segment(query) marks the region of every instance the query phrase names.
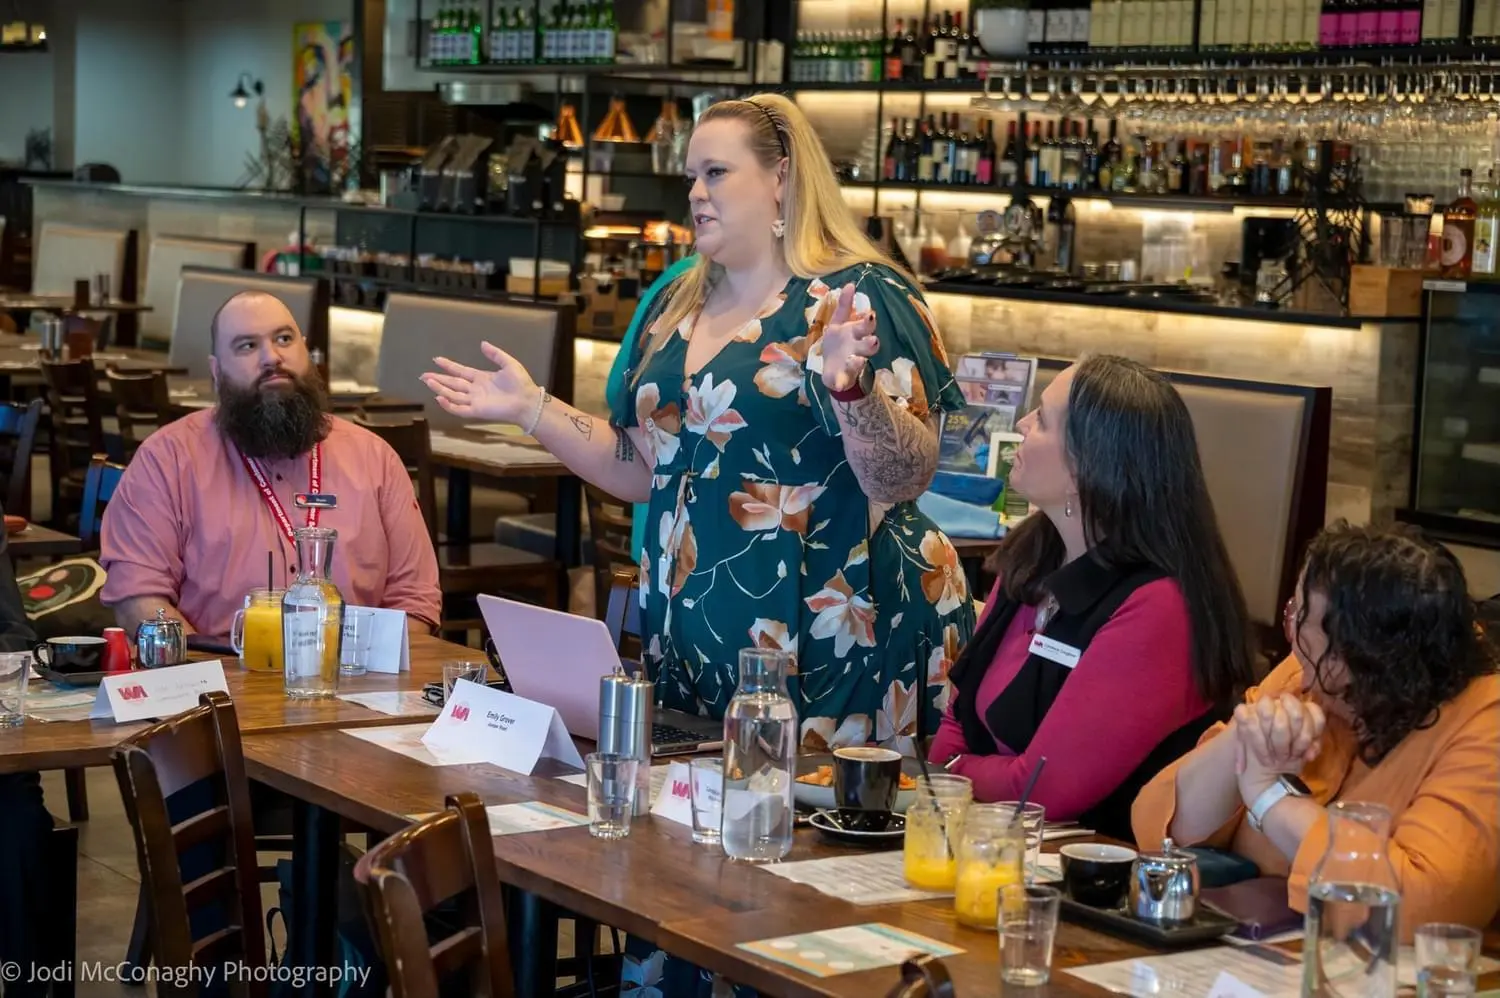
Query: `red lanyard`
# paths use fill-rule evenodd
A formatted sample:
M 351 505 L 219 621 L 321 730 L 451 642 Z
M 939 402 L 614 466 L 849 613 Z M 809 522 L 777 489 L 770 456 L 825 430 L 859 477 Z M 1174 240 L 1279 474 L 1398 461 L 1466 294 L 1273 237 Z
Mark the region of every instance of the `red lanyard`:
M 242 452 L 241 457 L 248 472 L 259 488 L 265 501 L 289 542 L 295 542 L 295 531 L 291 520 L 272 488 L 267 477 L 258 460 L 245 456 Z M 315 496 L 321 492 L 321 443 L 314 445 L 309 458 L 309 492 Z M 318 525 L 321 509 L 317 506 L 311 506 L 306 513 L 306 526 L 314 528 Z

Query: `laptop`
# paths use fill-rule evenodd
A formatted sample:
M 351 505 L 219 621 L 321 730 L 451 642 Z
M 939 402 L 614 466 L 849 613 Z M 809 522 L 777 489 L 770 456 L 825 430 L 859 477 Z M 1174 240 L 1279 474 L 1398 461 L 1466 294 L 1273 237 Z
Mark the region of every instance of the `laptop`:
M 480 595 L 477 601 L 499 658 L 515 694 L 555 708 L 572 736 L 598 741 L 599 681 L 623 665 L 631 673 L 639 672 L 638 664 L 623 663 L 603 621 L 488 595 Z M 723 721 L 658 706 L 653 713 L 652 757 L 689 754 L 722 748 Z

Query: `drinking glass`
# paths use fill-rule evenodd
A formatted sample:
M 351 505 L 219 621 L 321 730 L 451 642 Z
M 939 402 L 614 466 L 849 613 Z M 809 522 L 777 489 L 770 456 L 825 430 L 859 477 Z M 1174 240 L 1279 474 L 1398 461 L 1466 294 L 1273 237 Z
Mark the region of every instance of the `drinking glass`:
M 966 811 L 957 845 L 957 866 L 954 909 L 957 920 L 964 925 L 984 931 L 994 930 L 997 925 L 997 904 L 1002 888 L 1025 883 L 1024 859 L 1025 839 L 1022 827 L 1012 822 L 1014 808 L 997 805 L 973 804 Z
M 603 839 L 620 839 L 629 835 L 636 787 L 638 760 L 632 757 L 591 752 L 586 758 L 588 811 L 590 834 Z
M 443 664 L 443 679 L 444 703 L 446 704 L 452 693 L 454 685 L 460 680 L 466 680 L 480 684 L 484 683 L 486 663 L 475 661 L 450 661 Z
M 690 794 L 693 828 L 692 837 L 695 844 L 718 845 L 721 841 L 722 799 L 722 782 L 723 762 L 721 757 L 694 758 L 690 765 Z
M 972 803 L 972 783 L 967 777 L 939 773 L 917 779 L 916 795 L 906 814 L 903 865 L 905 881 L 917 889 L 941 891 L 954 889 L 957 872 L 956 854 L 965 814 Z
M 253 589 L 246 595 L 243 608 L 235 611 L 230 632 L 230 645 L 239 657 L 243 668 L 252 671 L 284 673 L 284 644 L 282 606 L 286 591 L 279 589 Z
M 1059 889 L 1043 886 L 1011 885 L 1000 890 L 998 925 L 1000 941 L 1001 977 L 1003 983 L 1026 987 L 1041 986 L 1049 981 L 1054 938 L 1058 920 L 1061 895 Z
M 1428 923 L 1417 928 L 1414 937 L 1415 958 L 1420 998 L 1452 998 L 1475 994 L 1477 970 L 1482 946 L 1482 935 L 1478 930 L 1462 925 L 1442 923 Z
M 371 649 L 376 616 L 371 609 L 345 607 L 340 672 L 341 677 L 363 676 L 367 670 Z
M 11 727 L 23 724 L 25 717 L 25 696 L 29 680 L 33 656 L 31 652 L 0 653 L 0 727 Z
M 1045 808 L 1041 803 L 1028 802 L 1021 809 L 1020 825 L 1024 832 L 1025 840 L 1025 850 L 1024 869 L 1027 882 L 1033 882 L 1038 872 L 1045 820 Z M 999 802 L 996 806 L 1005 809 L 1007 819 L 1013 819 L 1019 802 Z

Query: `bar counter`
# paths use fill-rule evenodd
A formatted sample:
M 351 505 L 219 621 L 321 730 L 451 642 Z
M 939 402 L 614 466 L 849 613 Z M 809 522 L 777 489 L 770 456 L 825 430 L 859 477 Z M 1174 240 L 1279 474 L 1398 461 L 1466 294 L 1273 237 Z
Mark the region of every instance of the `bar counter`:
M 1356 318 L 1153 298 L 1100 298 L 1079 293 L 933 284 L 927 291 L 950 355 L 996 349 L 1066 359 L 1102 352 L 1120 353 L 1159 368 L 1254 380 L 1329 385 L 1334 393 L 1328 516 L 1385 522 L 1407 501 L 1418 368 L 1419 323 L 1414 319 Z M 532 222 L 500 217 L 421 213 L 345 204 L 336 199 L 251 191 L 39 180 L 34 182 L 34 226 L 50 221 L 140 230 L 143 267 L 151 237 L 160 234 L 254 241 L 262 254 L 295 241 L 299 225 L 309 241 L 377 248 L 383 232 L 421 231 L 426 251 L 449 257 L 502 259 L 497 243 L 502 232 L 532 241 Z M 575 403 L 592 412 L 604 413 L 603 385 L 617 349 L 616 344 L 579 338 L 575 351 Z M 347 376 L 365 377 L 378 349 L 380 315 L 351 312 L 359 322 L 334 322 L 334 354 L 341 353 L 339 327 L 358 325 L 346 335 L 365 361 Z M 486 254 L 474 253 L 478 239 L 494 248 Z

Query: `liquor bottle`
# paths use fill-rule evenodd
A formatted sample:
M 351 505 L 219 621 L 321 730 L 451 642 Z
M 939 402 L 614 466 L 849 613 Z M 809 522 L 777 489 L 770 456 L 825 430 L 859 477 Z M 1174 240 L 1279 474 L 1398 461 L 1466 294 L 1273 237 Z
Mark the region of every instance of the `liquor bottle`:
M 882 179 L 889 182 L 897 180 L 897 163 L 902 160 L 901 139 L 901 124 L 899 118 L 893 118 L 891 128 L 890 135 L 882 162 Z
M 1056 133 L 1056 123 L 1049 121 L 1046 125 L 1045 137 L 1041 142 L 1038 181 L 1038 186 L 1047 187 L 1058 186 L 1060 178 L 1060 149 L 1058 145 Z
M 1021 175 L 1021 151 L 1017 136 L 1017 123 L 1013 120 L 1007 124 L 1007 138 L 999 161 L 997 183 L 1003 188 L 1015 188 Z
M 949 147 L 951 138 L 948 125 L 948 114 L 944 112 L 939 115 L 937 125 L 932 129 L 931 174 L 923 178 L 927 182 L 946 184 L 952 182 L 951 171 L 951 161 L 949 157 Z
M 1473 261 L 1471 276 L 1475 278 L 1494 279 L 1497 271 L 1497 243 L 1500 239 L 1500 194 L 1495 185 L 1495 172 L 1492 168 L 1485 183 L 1481 184 L 1478 199 L 1478 211 L 1475 224 Z
M 1460 280 L 1467 279 L 1473 267 L 1478 207 L 1471 194 L 1472 171 L 1464 168 L 1460 173 L 1458 195 L 1444 212 L 1442 232 L 1442 246 L 1440 256 L 1440 273 L 1443 278 Z
M 1070 191 L 1079 190 L 1084 172 L 1084 156 L 1085 150 L 1080 131 L 1081 125 L 1077 122 L 1065 122 L 1065 136 L 1061 147 L 1060 180 L 1062 188 Z
M 902 77 L 902 40 L 904 32 L 904 19 L 898 18 L 895 23 L 895 28 L 885 52 L 884 71 L 883 78 L 887 81 L 899 81 Z
M 1090 119 L 1084 145 L 1083 166 L 1083 174 L 1080 180 L 1080 188 L 1086 190 L 1097 190 L 1100 164 L 1100 151 L 1097 134 L 1093 121 Z
M 975 183 L 986 186 L 991 185 L 995 180 L 995 168 L 997 156 L 997 151 L 993 131 L 993 120 L 988 118 L 984 121 L 984 133 L 979 145 L 977 155 Z
M 1187 193 L 1194 196 L 1204 196 L 1210 192 L 1209 179 L 1209 149 L 1204 143 L 1195 143 L 1191 151 Z
M 1188 168 L 1188 162 L 1184 152 L 1185 143 L 1181 140 L 1176 140 L 1166 166 L 1166 180 L 1165 191 L 1174 194 L 1187 194 Z
M 1099 189 L 1103 191 L 1110 191 L 1115 189 L 1113 182 L 1115 173 L 1119 171 L 1122 157 L 1122 150 L 1117 138 L 1117 119 L 1110 118 L 1108 138 L 1103 148 L 1101 156 L 1101 165 L 1098 172 L 1099 180 Z
M 1030 133 L 1026 135 L 1025 164 L 1024 170 L 1025 184 L 1029 187 L 1038 187 L 1043 185 L 1042 173 L 1040 127 L 1039 123 L 1032 123 L 1030 127 Z

